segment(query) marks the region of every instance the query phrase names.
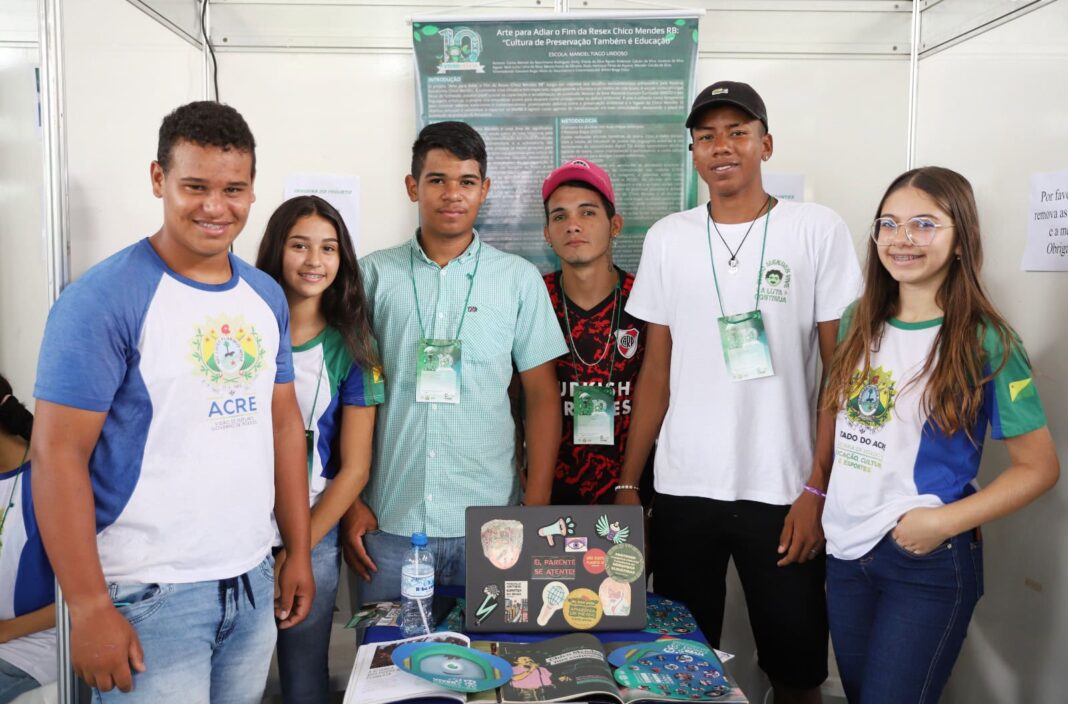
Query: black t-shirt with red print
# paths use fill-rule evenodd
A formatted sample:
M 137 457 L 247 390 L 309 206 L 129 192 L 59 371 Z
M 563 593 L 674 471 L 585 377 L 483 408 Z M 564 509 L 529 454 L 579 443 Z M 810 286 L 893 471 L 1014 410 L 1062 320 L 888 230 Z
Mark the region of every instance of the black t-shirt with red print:
M 557 358 L 556 365 L 563 407 L 563 435 L 554 475 L 552 504 L 584 504 L 611 503 L 614 499 L 614 488 L 618 481 L 629 426 L 633 391 L 644 353 L 646 324 L 624 311 L 634 279 L 633 275 L 617 268 L 620 286 L 618 302 L 614 291 L 590 310 L 583 310 L 567 298 L 567 315 L 577 356 L 570 353 Z M 615 391 L 615 445 L 575 445 L 573 441 L 574 390 L 577 384 L 603 385 L 609 382 L 610 367 L 614 367 L 611 373 L 611 383 Z M 560 285 L 561 271 L 544 275 L 552 303 L 566 340 L 568 336 L 563 305 L 565 298 Z M 642 476 L 643 498 L 651 493 L 652 463 L 651 458 Z M 618 314 L 618 322 L 613 331 L 612 325 Z M 576 357 L 592 364 L 587 366 Z

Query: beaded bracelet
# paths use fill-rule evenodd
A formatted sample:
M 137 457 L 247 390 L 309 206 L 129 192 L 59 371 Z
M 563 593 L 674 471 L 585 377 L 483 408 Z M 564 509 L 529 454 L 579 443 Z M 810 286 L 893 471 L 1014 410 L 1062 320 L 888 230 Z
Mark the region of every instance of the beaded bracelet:
M 827 494 L 824 492 L 816 488 L 809 485 L 804 486 L 804 491 L 822 498 L 826 498 Z
M 640 488 L 638 486 L 629 484 L 618 484 L 614 487 L 614 491 L 629 490 L 640 491 Z

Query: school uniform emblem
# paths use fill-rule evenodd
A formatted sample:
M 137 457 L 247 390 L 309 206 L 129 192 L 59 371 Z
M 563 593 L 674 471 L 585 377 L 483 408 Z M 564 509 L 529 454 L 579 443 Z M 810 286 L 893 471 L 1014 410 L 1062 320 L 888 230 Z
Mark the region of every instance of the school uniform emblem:
M 252 382 L 264 366 L 262 350 L 262 339 L 253 326 L 247 324 L 241 316 L 231 317 L 224 315 L 207 321 L 197 328 L 191 342 L 191 357 L 197 373 L 214 386 L 244 385 Z
M 637 328 L 632 328 L 616 330 L 615 332 L 617 349 L 618 353 L 626 359 L 632 358 L 635 354 L 637 350 L 639 332 Z
M 850 422 L 876 431 L 886 424 L 894 407 L 894 400 L 897 394 L 896 383 L 893 379 L 891 372 L 880 367 L 869 370 L 866 378 L 862 380 L 859 370 L 854 376 L 854 382 L 846 407 L 846 415 Z

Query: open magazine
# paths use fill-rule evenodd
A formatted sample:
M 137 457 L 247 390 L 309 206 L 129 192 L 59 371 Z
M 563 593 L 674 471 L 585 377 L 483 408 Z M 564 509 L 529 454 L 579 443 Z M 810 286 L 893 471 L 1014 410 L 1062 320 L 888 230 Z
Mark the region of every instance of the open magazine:
M 604 644 L 590 634 L 573 634 L 529 644 L 469 640 L 466 636 L 456 633 L 437 633 L 427 636 L 387 643 L 367 644 L 359 649 L 345 697 L 345 704 L 378 704 L 420 697 L 439 697 L 485 704 L 523 704 L 529 702 L 610 701 L 626 704 L 642 701 L 682 701 L 665 695 L 660 695 L 641 689 L 629 689 L 617 684 L 613 676 L 613 667 L 607 662 L 606 654 L 630 642 Z M 501 657 L 512 665 L 512 680 L 498 689 L 467 695 L 442 688 L 393 666 L 389 656 L 399 643 L 422 641 L 449 642 L 464 645 Z M 731 683 L 728 693 L 712 698 L 687 700 L 731 704 L 746 704 L 748 700 L 738 687 Z

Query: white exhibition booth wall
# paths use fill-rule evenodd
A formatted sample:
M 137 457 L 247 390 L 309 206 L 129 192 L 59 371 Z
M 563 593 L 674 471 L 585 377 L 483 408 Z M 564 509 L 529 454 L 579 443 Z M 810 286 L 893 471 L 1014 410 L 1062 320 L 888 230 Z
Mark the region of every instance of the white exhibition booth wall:
M 1068 89 L 1068 2 L 1049 2 L 985 33 L 921 58 L 918 73 L 914 163 L 946 165 L 971 178 L 978 195 L 987 251 L 986 280 L 995 301 L 1026 342 L 1063 464 L 1068 465 L 1068 340 L 1058 302 L 1068 299 L 1065 274 L 1021 272 L 1019 264 L 1024 245 L 1030 173 L 1068 169 Z M 750 82 L 765 96 L 776 149 L 768 171 L 805 174 L 806 198 L 835 208 L 847 220 L 863 258 L 866 228 L 885 185 L 906 167 L 910 70 L 908 43 L 911 2 L 793 3 L 842 7 L 871 21 L 841 24 L 843 48 L 828 41 L 798 48 L 787 40 L 808 30 L 784 2 L 761 2 L 764 11 L 744 15 L 731 2 L 676 2 L 683 9 L 713 9 L 703 18 L 697 85 L 728 78 Z M 257 204 L 235 249 L 252 260 L 266 219 L 282 199 L 283 178 L 294 171 L 358 175 L 360 183 L 359 255 L 404 241 L 416 227 L 416 213 L 402 189 L 415 132 L 414 71 L 411 52 L 393 41 L 342 50 L 219 50 L 219 97 L 244 113 L 258 140 Z M 159 227 L 160 207 L 151 194 L 148 176 L 160 118 L 176 105 L 205 97 L 202 51 L 127 0 L 62 0 L 71 273 L 75 278 L 94 263 Z M 1035 506 L 986 528 L 986 587 L 945 702 L 1068 702 L 1063 652 L 1068 651 L 1068 607 L 1062 597 L 1068 580 L 1068 479 Z M 19 26 L 0 30 L 0 366 L 23 398 L 30 398 L 37 350 L 49 301 L 42 215 L 42 158 L 33 89 L 33 67 L 37 61 L 36 30 L 19 29 L 36 18 L 36 0 L 3 0 Z M 733 670 L 755 703 L 763 694 L 740 594 L 731 594 L 724 646 L 740 655 Z M 431 8 L 399 0 L 358 31 L 365 35 L 408 35 L 399 16 L 429 12 Z M 990 443 L 981 478 L 988 481 L 1008 460 L 1001 443 Z M 882 34 L 892 37 L 894 48 L 875 47 Z M 516 14 L 515 2 L 487 13 Z M 811 22 L 838 16 L 813 12 Z M 615 3 L 615 9 L 641 9 L 635 4 Z M 213 3 L 226 11 L 233 0 Z

